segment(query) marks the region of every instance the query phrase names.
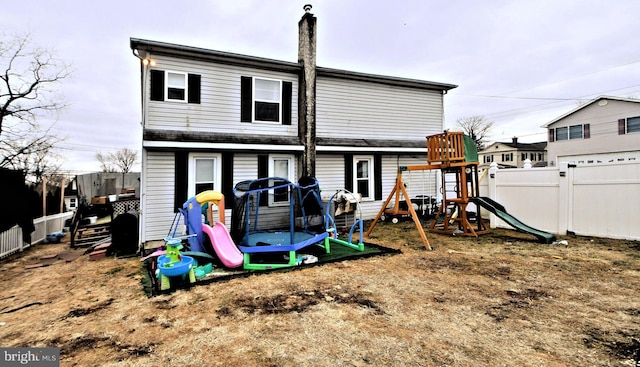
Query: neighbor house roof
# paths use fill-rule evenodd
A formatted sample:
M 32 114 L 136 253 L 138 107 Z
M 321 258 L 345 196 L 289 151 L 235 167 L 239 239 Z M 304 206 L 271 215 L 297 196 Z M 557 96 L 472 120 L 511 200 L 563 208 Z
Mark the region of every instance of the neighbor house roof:
M 519 150 L 540 151 L 545 151 L 547 144 L 547 142 L 525 143 L 516 142 L 510 141 L 512 142 L 495 142 L 485 148 L 481 152 L 489 150 L 489 148 L 499 144 L 505 145 L 505 146 Z
M 136 56 L 143 58 L 149 53 L 157 55 L 175 56 L 195 60 L 202 60 L 224 64 L 235 65 L 278 71 L 293 72 L 299 72 L 303 69 L 299 63 L 289 62 L 207 49 L 149 40 L 134 38 L 130 38 L 130 46 Z M 422 89 L 436 90 L 444 92 L 457 87 L 458 85 L 413 79 L 362 73 L 336 69 L 317 67 L 316 71 L 318 76 L 373 82 L 389 85 Z
M 612 96 L 600 96 L 585 104 L 578 107 L 545 124 L 540 127 L 547 128 L 551 125 L 578 111 L 587 107 L 593 104 L 602 100 L 612 100 L 619 101 L 636 103 L 640 103 L 640 99 L 625 98 Z

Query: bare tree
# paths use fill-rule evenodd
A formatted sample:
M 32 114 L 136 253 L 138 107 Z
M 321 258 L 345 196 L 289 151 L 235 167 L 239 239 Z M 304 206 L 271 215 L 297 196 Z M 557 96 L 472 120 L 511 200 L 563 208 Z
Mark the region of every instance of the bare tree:
M 99 152 L 95 154 L 95 158 L 100 164 L 100 168 L 102 172 L 116 172 L 116 168 L 112 165 L 112 159 L 110 154 L 104 154 L 100 152 Z
M 117 151 L 111 155 L 113 163 L 122 173 L 129 173 L 133 167 L 133 166 L 137 160 L 137 151 L 126 148 L 124 148 Z
M 456 121 L 457 125 L 461 128 L 464 133 L 470 137 L 476 144 L 478 151 L 482 150 L 485 146 L 492 127 L 494 123 L 493 121 L 488 121 L 484 116 L 474 115 L 472 116 L 464 117 L 460 118 Z
M 34 177 L 38 181 L 45 175 L 58 170 L 52 162 L 55 141 L 61 141 L 53 137 L 50 128 L 43 129 L 38 118 L 41 113 L 57 112 L 65 105 L 55 87 L 59 82 L 70 74 L 68 66 L 53 57 L 51 52 L 31 45 L 30 35 L 7 37 L 0 35 L 0 93 L 0 166 L 23 170 L 25 174 Z
M 96 153 L 95 157 L 100 163 L 103 172 L 122 172 L 122 188 L 124 191 L 125 179 L 125 175 L 130 172 L 137 159 L 137 151 L 130 149 L 124 148 L 112 153 L 104 154 L 100 152 Z
M 137 151 L 130 149 L 124 148 L 112 153 L 108 153 L 106 154 L 99 152 L 95 154 L 95 158 L 100 164 L 102 172 L 116 172 L 129 173 L 137 160 Z

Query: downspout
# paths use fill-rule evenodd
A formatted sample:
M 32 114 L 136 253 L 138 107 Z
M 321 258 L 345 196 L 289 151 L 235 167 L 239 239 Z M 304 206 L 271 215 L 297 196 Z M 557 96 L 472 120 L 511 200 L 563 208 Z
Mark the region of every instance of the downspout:
M 301 175 L 306 176 L 315 177 L 316 145 L 316 50 L 317 20 L 310 11 L 312 6 L 308 4 L 304 6 L 305 13 L 299 22 L 299 39 L 298 62 L 302 69 L 299 75 L 298 106 L 298 135 L 304 146 L 302 161 Z

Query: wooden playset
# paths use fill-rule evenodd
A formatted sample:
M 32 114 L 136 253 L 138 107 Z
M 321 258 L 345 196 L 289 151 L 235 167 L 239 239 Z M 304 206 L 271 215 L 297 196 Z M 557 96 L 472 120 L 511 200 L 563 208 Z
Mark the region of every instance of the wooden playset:
M 392 216 L 407 215 L 412 218 L 427 249 L 431 250 L 431 247 L 407 192 L 402 177 L 403 172 L 425 170 L 441 170 L 442 190 L 443 197 L 442 202 L 430 229 L 433 232 L 477 236 L 488 231 L 481 219 L 477 216 L 475 229 L 471 222 L 467 212 L 467 205 L 479 196 L 478 175 L 478 156 L 475 142 L 469 137 L 460 132 L 451 132 L 445 131 L 444 133 L 427 136 L 427 165 L 420 165 L 402 166 L 398 168 L 396 183 L 377 215 L 365 234 L 366 237 L 372 232 L 377 222 L 385 215 Z M 395 197 L 393 207 L 388 206 Z

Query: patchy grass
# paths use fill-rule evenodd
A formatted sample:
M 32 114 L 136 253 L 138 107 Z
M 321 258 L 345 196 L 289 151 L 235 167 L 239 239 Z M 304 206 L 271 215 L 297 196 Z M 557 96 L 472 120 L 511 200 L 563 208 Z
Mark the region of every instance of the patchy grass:
M 412 222 L 378 224 L 368 241 L 402 250 L 401 254 L 345 261 L 291 271 L 255 275 L 202 285 L 147 299 L 141 285 L 141 263 L 136 259 L 106 259 L 90 262 L 87 255 L 72 261 L 29 270 L 24 268 L 41 257 L 70 250 L 68 244 L 40 245 L 0 263 L 2 269 L 0 307 L 0 338 L 4 347 L 53 346 L 61 348 L 62 366 L 138 366 L 161 365 L 206 366 L 610 366 L 634 366 L 640 358 L 640 249 L 639 242 L 567 236 L 569 247 L 537 244 L 531 236 L 513 231 L 498 229 L 478 238 L 448 236 L 426 233 L 434 250 L 426 251 Z

